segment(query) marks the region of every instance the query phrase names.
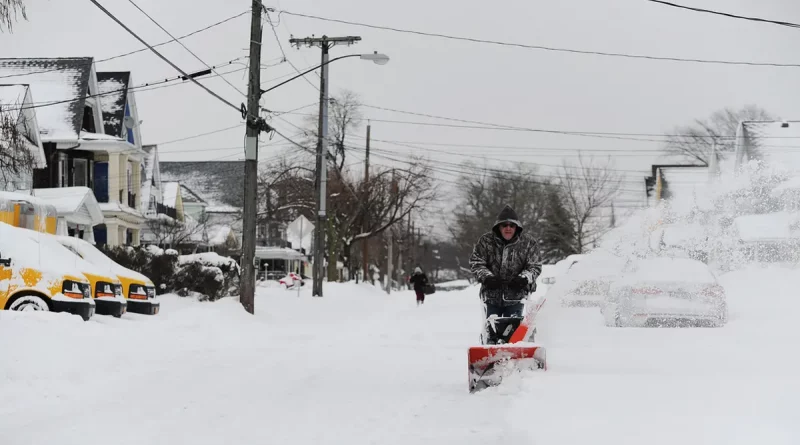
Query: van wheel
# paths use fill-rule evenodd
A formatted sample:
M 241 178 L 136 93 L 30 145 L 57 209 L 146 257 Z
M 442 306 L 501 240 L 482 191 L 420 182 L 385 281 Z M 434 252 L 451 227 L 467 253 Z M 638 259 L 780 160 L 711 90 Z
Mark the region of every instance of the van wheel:
M 23 295 L 14 299 L 10 304 L 8 310 L 24 311 L 49 311 L 50 309 L 49 305 L 44 298 L 34 295 Z

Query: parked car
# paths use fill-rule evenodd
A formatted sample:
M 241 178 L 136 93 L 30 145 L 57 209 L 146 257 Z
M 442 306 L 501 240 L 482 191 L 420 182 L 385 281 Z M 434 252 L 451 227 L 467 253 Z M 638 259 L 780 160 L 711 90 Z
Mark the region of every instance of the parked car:
M 685 258 L 657 257 L 633 260 L 624 268 L 622 276 L 612 283 L 601 308 L 607 327 L 650 326 L 676 326 L 686 324 L 709 324 L 713 326 L 721 326 L 728 322 L 728 312 L 725 291 L 710 268 L 701 261 Z
M 75 254 L 98 267 L 117 277 L 122 285 L 122 293 L 127 302 L 128 312 L 149 315 L 159 314 L 160 304 L 156 299 L 156 293 L 155 284 L 146 276 L 140 273 L 122 266 L 111 259 L 89 242 L 75 237 L 56 236 L 56 240 Z
M 87 261 L 67 248 L 57 241 L 56 235 L 24 229 L 21 234 L 37 241 L 51 258 L 56 259 L 61 263 L 73 265 L 77 269 L 90 281 L 92 291 L 91 295 L 96 304 L 96 313 L 100 315 L 110 315 L 118 318 L 127 312 L 127 302 L 123 295 L 121 281 L 112 273 Z
M 595 254 L 584 255 L 580 261 L 574 261 L 563 274 L 559 275 L 558 279 L 548 290 L 547 295 L 549 299 L 556 298 L 561 301 L 562 306 L 571 307 L 600 307 L 603 301 L 612 281 L 618 276 L 625 263 L 625 259 L 608 254 L 595 253 Z
M 27 229 L 22 229 L 0 222 L 0 309 L 4 310 L 65 312 L 77 315 L 87 321 L 95 314 L 96 306 L 91 294 L 92 290 L 89 280 L 73 262 L 61 261 L 61 255 L 54 255 L 34 237 L 27 236 L 26 232 L 35 233 Z
M 541 283 L 549 286 L 555 284 L 557 278 L 565 273 L 573 265 L 586 256 L 581 254 L 573 254 L 558 262 L 554 265 L 550 267 L 544 267 L 539 279 Z

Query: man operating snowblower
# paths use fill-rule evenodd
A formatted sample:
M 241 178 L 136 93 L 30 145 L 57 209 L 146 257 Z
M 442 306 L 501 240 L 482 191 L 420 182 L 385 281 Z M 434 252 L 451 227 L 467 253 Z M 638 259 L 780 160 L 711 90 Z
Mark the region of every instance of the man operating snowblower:
M 484 304 L 484 327 L 481 337 L 482 344 L 508 343 L 508 339 L 503 339 L 503 332 L 498 332 L 493 327 L 492 320 L 498 317 L 522 317 L 528 295 L 536 290 L 536 280 L 542 270 L 539 244 L 530 236 L 524 233 L 524 228 L 513 209 L 507 205 L 498 215 L 495 223 L 490 231 L 481 236 L 475 245 L 469 261 L 471 270 L 481 285 L 480 296 Z

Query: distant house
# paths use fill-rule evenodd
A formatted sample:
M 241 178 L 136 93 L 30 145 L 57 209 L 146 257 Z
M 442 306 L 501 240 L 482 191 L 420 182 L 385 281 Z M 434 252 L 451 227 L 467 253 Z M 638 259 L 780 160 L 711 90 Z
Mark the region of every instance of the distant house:
M 160 168 L 163 181 L 180 183 L 182 199 L 186 197 L 187 203 L 191 202 L 191 216 L 197 220 L 204 220 L 207 228 L 207 238 L 209 243 L 222 241 L 230 245 L 229 240 L 234 240 L 237 246 L 241 246 L 242 238 L 242 221 L 244 181 L 244 161 L 201 161 L 199 162 L 160 162 Z M 185 196 L 183 190 L 187 191 Z
M 652 165 L 652 176 L 645 177 L 645 192 L 648 206 L 655 206 L 663 199 L 679 198 L 675 201 L 686 202 L 693 202 L 695 193 L 698 187 L 702 187 L 709 182 L 710 178 L 709 168 L 705 165 L 683 164 L 665 164 L 661 165 Z
M 761 161 L 768 164 L 771 171 L 791 176 L 800 175 L 800 151 L 796 147 L 800 138 L 800 122 L 794 121 L 770 121 L 768 122 L 743 122 L 738 126 L 736 147 L 733 166 L 737 171 L 750 161 Z

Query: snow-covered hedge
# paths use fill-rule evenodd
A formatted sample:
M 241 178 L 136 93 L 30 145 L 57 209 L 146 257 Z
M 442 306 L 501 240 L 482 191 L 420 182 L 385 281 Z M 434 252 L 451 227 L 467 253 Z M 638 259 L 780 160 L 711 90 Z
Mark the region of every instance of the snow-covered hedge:
M 170 249 L 165 250 L 154 246 L 139 247 L 121 246 L 119 247 L 102 247 L 103 252 L 119 264 L 148 276 L 155 283 L 158 294 L 174 293 L 183 296 L 202 294 L 201 300 L 214 301 L 226 296 L 238 294 L 240 267 L 233 259 L 221 256 L 215 253 L 206 253 L 180 256 L 177 251 Z

